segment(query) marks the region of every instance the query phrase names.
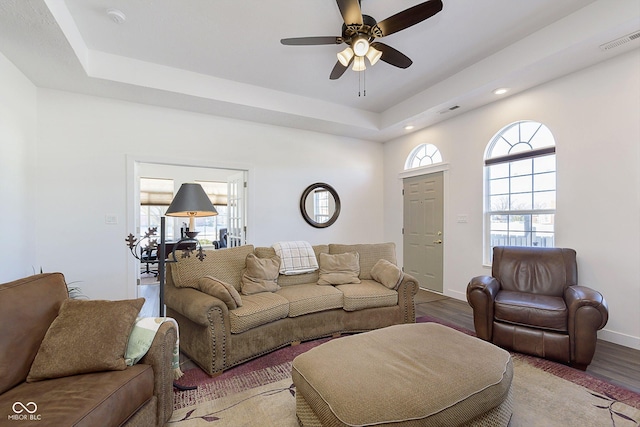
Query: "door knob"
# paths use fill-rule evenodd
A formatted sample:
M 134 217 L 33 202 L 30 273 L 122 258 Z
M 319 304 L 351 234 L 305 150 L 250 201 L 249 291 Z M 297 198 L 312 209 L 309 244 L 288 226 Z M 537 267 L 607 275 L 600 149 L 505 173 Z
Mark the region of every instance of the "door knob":
M 442 244 L 442 240 L 438 239 L 440 240 L 434 240 L 433 243 L 436 244 Z

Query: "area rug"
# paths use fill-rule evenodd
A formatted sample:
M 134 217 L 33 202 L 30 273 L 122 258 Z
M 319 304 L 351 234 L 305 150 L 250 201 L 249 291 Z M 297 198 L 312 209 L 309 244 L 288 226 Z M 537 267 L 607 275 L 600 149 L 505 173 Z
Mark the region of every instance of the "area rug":
M 178 383 L 185 386 L 198 385 L 196 390 L 176 391 L 174 395 L 174 413 L 169 422 L 172 426 L 186 427 L 199 426 L 262 426 L 293 427 L 299 425 L 295 416 L 295 390 L 291 378 L 291 361 L 298 355 L 330 339 L 323 339 L 281 349 L 262 357 L 229 370 L 212 379 L 199 368 L 187 370 Z M 544 426 L 617 427 L 638 426 L 640 421 L 640 395 L 564 365 L 512 352 L 515 372 L 513 383 L 514 391 L 514 411 L 510 426 L 515 427 Z M 435 321 L 472 335 L 471 331 L 425 316 L 417 319 L 418 322 Z

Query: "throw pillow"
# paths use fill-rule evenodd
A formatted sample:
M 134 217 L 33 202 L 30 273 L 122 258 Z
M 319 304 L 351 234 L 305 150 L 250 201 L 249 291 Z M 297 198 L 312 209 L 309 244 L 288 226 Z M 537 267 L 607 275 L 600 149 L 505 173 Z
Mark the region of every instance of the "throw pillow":
M 373 279 L 390 289 L 396 289 L 402 280 L 403 274 L 401 269 L 394 264 L 384 259 L 380 259 L 371 269 L 371 275 Z
M 241 293 L 245 295 L 250 295 L 263 292 L 274 292 L 280 289 L 277 280 L 279 275 L 280 261 L 280 257 L 264 258 L 259 258 L 252 254 L 246 256 L 246 266 L 241 281 Z
M 335 255 L 321 253 L 319 259 L 319 276 L 318 285 L 330 285 L 353 284 L 361 283 L 359 277 L 360 270 L 359 261 L 359 254 L 356 252 L 349 252 Z
M 51 378 L 64 377 L 79 374 L 111 370 L 122 370 L 127 369 L 124 356 L 129 336 L 145 299 L 143 298 L 132 300 L 110 301 L 66 299 L 61 306 L 58 315 L 47 331 L 34 360 L 27 378 L 27 383 Z
M 235 288 L 231 285 L 215 278 L 211 276 L 206 276 L 199 279 L 198 284 L 198 289 L 207 294 L 216 297 L 225 303 L 230 310 L 232 310 L 242 306 L 241 297 Z

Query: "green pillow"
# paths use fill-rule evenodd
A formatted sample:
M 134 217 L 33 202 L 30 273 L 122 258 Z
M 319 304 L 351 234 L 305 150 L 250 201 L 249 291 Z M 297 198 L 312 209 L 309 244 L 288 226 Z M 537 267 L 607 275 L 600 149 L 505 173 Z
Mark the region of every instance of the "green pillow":
M 124 356 L 130 334 L 145 299 L 141 298 L 133 300 L 107 301 L 101 300 L 82 300 L 68 299 L 63 302 L 57 316 L 48 329 L 37 353 L 26 380 L 28 382 L 94 372 L 127 369 Z

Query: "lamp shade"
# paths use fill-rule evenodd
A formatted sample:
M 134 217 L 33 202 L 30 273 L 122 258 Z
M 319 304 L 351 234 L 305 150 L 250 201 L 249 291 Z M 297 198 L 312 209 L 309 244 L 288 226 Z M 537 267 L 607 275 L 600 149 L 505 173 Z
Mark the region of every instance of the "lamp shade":
M 356 56 L 353 63 L 352 70 L 355 71 L 364 71 L 366 68 L 364 57 Z
M 344 67 L 348 67 L 349 64 L 354 55 L 354 53 L 351 47 L 347 47 L 342 51 L 337 54 L 338 59 L 340 62 Z
M 178 192 L 165 213 L 167 216 L 184 217 L 202 217 L 219 215 L 218 213 L 200 184 L 192 183 L 183 183 Z
M 370 46 L 366 54 L 366 56 L 369 60 L 371 65 L 373 66 L 380 59 L 382 55 L 382 52 L 376 49 L 372 46 Z

